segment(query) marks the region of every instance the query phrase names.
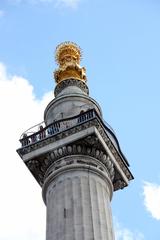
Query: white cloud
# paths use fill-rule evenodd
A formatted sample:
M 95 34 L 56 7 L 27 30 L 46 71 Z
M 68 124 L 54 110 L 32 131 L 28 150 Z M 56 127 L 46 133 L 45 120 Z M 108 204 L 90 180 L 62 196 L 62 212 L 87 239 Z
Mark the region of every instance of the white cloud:
M 122 226 L 117 220 L 118 219 L 114 219 L 115 235 L 115 240 L 143 240 L 145 239 L 143 234 L 139 232 L 135 231 L 136 232 L 133 232 L 130 230 Z
M 154 218 L 158 220 L 160 220 L 160 185 L 158 185 L 154 183 L 145 182 L 143 187 L 144 203 L 147 210 L 152 216 Z
M 0 240 L 22 240 L 45 239 L 45 209 L 41 195 L 41 190 L 38 184 L 32 176 L 16 152 L 17 147 L 19 147 L 18 140 L 22 132 L 29 127 L 43 120 L 43 112 L 44 108 L 51 98 L 51 93 L 46 94 L 41 100 L 37 99 L 34 94 L 33 87 L 27 80 L 19 76 L 10 76 L 7 72 L 4 64 L 0 63 L 0 109 L 1 113 L 0 122 L 0 143 L 1 149 L 0 162 L 1 166 L 0 183 L 1 194 L 0 203 Z

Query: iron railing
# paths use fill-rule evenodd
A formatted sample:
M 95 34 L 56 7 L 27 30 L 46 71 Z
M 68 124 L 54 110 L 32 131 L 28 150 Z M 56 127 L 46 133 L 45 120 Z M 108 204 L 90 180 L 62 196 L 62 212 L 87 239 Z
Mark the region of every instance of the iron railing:
M 31 129 L 29 132 L 25 132 L 25 133 L 21 135 L 20 141 L 22 146 L 20 147 L 25 147 L 31 144 L 33 144 L 40 141 L 57 134 L 66 130 L 70 128 L 74 127 L 83 123 L 96 117 L 96 111 L 93 109 L 80 114 L 73 117 L 56 121 L 49 125 L 45 127 L 42 126 L 44 125 L 38 125 L 40 130 L 34 133 L 32 133 Z

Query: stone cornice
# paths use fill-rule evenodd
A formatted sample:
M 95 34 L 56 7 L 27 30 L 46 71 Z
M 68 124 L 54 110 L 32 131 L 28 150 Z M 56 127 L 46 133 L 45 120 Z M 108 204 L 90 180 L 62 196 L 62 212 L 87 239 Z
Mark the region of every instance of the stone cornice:
M 133 178 L 133 177 L 130 171 L 129 170 L 129 169 L 126 162 L 123 159 L 121 155 L 117 150 L 112 142 L 108 136 L 106 132 L 102 126 L 102 125 L 99 121 L 99 124 L 97 124 L 97 128 L 100 134 L 108 147 L 116 160 L 121 168 L 125 174 L 128 180 L 132 180 Z
M 42 147 L 54 142 L 65 138 L 79 132 L 92 126 L 95 126 L 96 121 L 97 123 L 96 119 L 91 120 L 90 122 L 90 120 L 81 124 L 75 126 L 66 130 L 56 134 L 44 139 L 43 141 L 39 141 L 33 144 L 27 146 L 23 148 L 18 149 L 17 151 L 20 155 L 21 157 L 26 154 L 35 150 Z
M 27 153 L 35 150 L 38 148 L 40 148 L 52 142 L 54 142 L 60 139 L 62 139 L 68 136 L 88 128 L 92 126 L 95 126 L 107 145 L 114 157 L 125 174 L 128 180 L 132 180 L 133 178 L 133 177 L 128 168 L 125 162 L 122 158 L 120 154 L 117 150 L 108 136 L 101 123 L 98 118 L 96 118 L 81 124 L 65 131 L 43 140 L 34 144 L 30 145 L 25 148 L 21 149 L 18 150 L 21 155 L 23 155 Z
M 67 120 L 71 123 L 70 127 L 64 128 L 59 128 L 59 131 L 52 134 L 47 135 L 44 139 L 28 145 L 21 148 L 17 150 L 19 154 L 22 158 L 39 183 L 42 187 L 44 179 L 44 176 L 48 168 L 51 164 L 65 156 L 78 155 L 82 154 L 88 156 L 94 157 L 98 161 L 103 164 L 104 164 L 109 174 L 110 178 L 113 182 L 114 190 L 117 190 L 124 187 L 128 185 L 128 181 L 133 179 L 133 177 L 128 167 L 129 167 L 119 148 L 118 141 L 115 136 L 113 132 L 105 125 L 94 109 L 81 115 L 79 115 Z M 110 161 L 105 160 L 111 160 L 111 170 L 109 167 Z M 66 121 L 65 119 L 62 121 Z
M 64 166 L 66 165 L 79 164 L 84 164 L 92 166 L 96 168 L 97 168 L 103 172 L 106 172 L 109 177 L 110 177 L 111 181 L 113 181 L 115 172 L 114 171 L 114 167 L 112 162 L 107 154 L 100 150 L 96 148 L 92 147 L 88 147 L 84 145 L 79 145 L 72 144 L 74 145 L 69 145 L 61 147 L 43 155 L 40 160 L 36 159 L 29 160 L 26 164 L 37 180 L 42 187 L 44 180 L 44 178 L 50 174 L 50 166 L 52 166 L 52 171 L 55 170 L 59 169 Z M 81 156 L 83 155 L 84 160 L 78 160 L 80 155 Z M 75 159 L 75 161 L 73 161 L 73 160 L 73 155 Z M 87 161 L 84 159 L 88 159 Z M 64 160 L 65 157 L 65 162 Z

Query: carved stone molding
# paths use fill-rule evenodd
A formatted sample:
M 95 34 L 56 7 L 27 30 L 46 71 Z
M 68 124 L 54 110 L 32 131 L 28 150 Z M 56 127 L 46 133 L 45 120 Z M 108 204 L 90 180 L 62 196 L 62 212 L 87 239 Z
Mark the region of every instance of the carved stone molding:
M 78 87 L 84 92 L 88 95 L 89 95 L 89 91 L 88 87 L 85 83 L 85 82 L 82 81 L 77 79 L 67 79 L 63 81 L 62 81 L 57 85 L 56 86 L 54 92 L 55 97 L 65 88 L 69 86 L 76 86 Z
M 113 185 L 110 178 L 106 173 L 106 172 L 101 171 L 99 168 L 96 168 L 93 166 L 92 165 L 75 163 L 75 164 L 64 165 L 63 168 L 60 168 L 56 170 L 52 169 L 53 164 L 50 169 L 50 173 L 46 176 L 42 189 L 42 194 L 45 204 L 46 202 L 46 194 L 47 190 L 50 185 L 50 183 L 54 183 L 51 186 L 50 190 L 55 187 L 56 183 L 56 178 L 59 176 L 68 172 L 72 172 L 78 171 L 83 172 L 83 173 L 87 171 L 87 176 L 89 181 L 90 175 L 89 177 L 88 173 L 93 173 L 95 174 L 105 181 L 107 185 L 106 184 L 106 188 L 110 191 L 106 191 L 109 193 L 110 199 L 111 201 L 114 188 L 113 190 Z M 78 172 L 77 176 L 82 176 L 80 172 L 80 175 Z M 68 175 L 69 179 L 71 175 Z M 87 158 L 86 159 L 87 161 Z
M 128 168 L 126 165 L 126 164 L 120 155 L 120 154 L 115 147 L 108 136 L 107 135 L 102 126 L 100 125 L 102 124 L 98 124 L 97 127 L 97 128 L 99 132 L 103 138 L 103 139 L 112 153 L 119 165 L 125 174 L 128 180 L 132 180 L 133 178 L 133 177 Z
M 44 140 L 28 146 L 22 149 L 19 149 L 19 153 L 23 156 L 24 154 L 29 153 L 40 148 L 49 144 L 56 141 L 61 140 L 71 135 L 79 132 L 93 126 L 96 127 L 115 159 L 126 176 L 128 180 L 132 180 L 134 178 L 133 177 L 128 168 L 127 164 L 109 137 L 101 122 L 97 117 L 93 119 L 83 123 L 82 124 L 69 129 L 63 132 L 61 132 L 51 137 L 44 139 Z M 62 157 L 65 156 L 65 151 L 66 153 L 67 154 L 74 155 L 75 151 L 74 147 L 68 146 L 67 150 L 62 148 L 56 150 L 47 154 L 43 157 L 45 163 L 41 163 L 44 161 L 42 161 L 38 163 L 36 159 L 33 159 L 26 163 L 33 174 L 42 187 L 43 183 L 43 180 L 45 172 L 47 169 L 53 162 Z M 90 145 L 94 145 L 94 147 L 96 146 L 96 148 L 92 148 L 91 153 L 97 149 L 98 149 L 96 154 L 97 154 L 96 158 L 99 158 L 101 156 L 101 152 L 103 152 L 103 148 L 101 144 L 97 141 L 97 143 L 95 138 L 94 141 L 96 142 L 92 143 L 90 140 L 87 144 L 87 138 L 85 139 L 87 146 L 90 142 Z M 115 182 L 120 180 L 118 179 L 114 179 L 114 183 L 112 183 L 118 186 L 119 182 L 117 183 Z M 84 147 L 81 147 L 81 155 Z M 32 161 L 36 161 L 35 164 L 32 164 Z M 122 184 L 120 184 L 118 189 L 120 189 Z M 36 170 L 32 170 L 32 168 L 35 168 L 36 166 Z M 94 156 L 87 153 L 89 155 L 95 157 L 95 154 Z M 123 182 L 123 185 L 128 185 Z M 90 152 L 89 148 L 87 151 Z M 100 161 L 105 161 L 105 159 Z M 98 152 L 99 150 L 99 154 L 98 156 Z M 101 158 L 105 158 L 104 156 Z M 93 136 L 92 139 L 93 141 Z M 30 165 L 35 165 L 33 166 Z
M 48 175 L 49 173 L 49 168 L 52 164 L 52 171 L 61 168 L 66 165 L 77 164 L 84 164 L 92 166 L 97 168 L 103 172 L 107 172 L 107 173 L 110 178 L 112 182 L 114 178 L 114 169 L 113 164 L 110 159 L 108 155 L 107 155 L 102 151 L 93 147 L 87 147 L 84 145 L 77 145 L 73 144 L 75 145 L 70 145 L 59 148 L 44 155 L 42 159 L 39 161 L 35 159 L 31 160 L 30 160 L 26 163 L 28 167 L 33 174 L 36 178 L 40 185 L 43 185 L 44 177 Z M 79 160 L 78 156 L 81 156 L 81 160 Z M 73 162 L 73 155 L 75 159 Z M 85 156 L 87 156 L 87 161 Z
M 48 155 L 48 160 L 50 157 L 50 160 L 48 161 L 54 162 L 54 166 L 55 170 L 64 166 L 65 165 L 73 164 L 75 163 L 86 164 L 91 165 L 98 168 L 103 171 L 105 171 L 107 170 L 112 181 L 114 177 L 114 171 L 113 164 L 110 159 L 108 155 L 107 155 L 102 151 L 93 147 L 87 147 L 84 145 L 74 145 L 76 144 L 73 145 L 65 146 L 61 148 L 55 150 Z M 79 155 L 83 155 L 84 157 L 84 159 L 80 161 L 81 160 L 76 160 L 76 156 L 78 156 Z M 73 158 L 71 161 L 70 156 L 72 156 L 75 155 L 75 160 L 73 163 Z M 85 161 L 85 156 L 90 157 L 90 160 Z M 66 157 L 64 162 L 64 156 L 67 156 L 67 159 Z M 57 159 L 61 159 L 59 160 L 57 162 Z
M 120 189 L 124 189 L 122 188 L 126 187 L 126 183 L 125 182 L 121 180 L 118 180 L 114 182 L 114 189 L 115 191 Z

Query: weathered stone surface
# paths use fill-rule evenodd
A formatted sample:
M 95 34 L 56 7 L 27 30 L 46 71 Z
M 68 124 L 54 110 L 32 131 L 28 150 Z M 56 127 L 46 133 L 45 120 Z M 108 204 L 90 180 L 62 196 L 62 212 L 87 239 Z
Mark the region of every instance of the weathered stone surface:
M 112 225 L 110 202 L 112 196 L 113 188 L 112 184 L 106 173 L 101 174 L 100 170 L 90 166 L 76 164 L 73 169 L 71 165 L 61 169 L 57 172 L 50 170 L 50 174 L 46 177 L 43 189 L 43 197 L 47 207 L 47 223 L 46 240 L 61 240 L 65 239 L 82 240 L 82 239 L 89 240 L 93 239 L 97 240 L 114 240 L 114 235 Z M 78 156 L 81 161 L 87 162 L 88 157 Z M 76 156 L 71 156 L 70 161 L 75 161 Z
M 110 175 L 115 190 L 121 189 L 128 185 L 128 181 L 132 179 L 132 175 L 128 169 L 127 165 L 118 151 L 113 144 L 100 124 L 96 119 L 90 122 L 86 122 L 80 126 L 75 128 L 69 129 L 63 133 L 59 133 L 59 134 L 48 139 L 44 139 L 43 142 L 37 143 L 33 145 L 26 147 L 21 154 L 23 159 L 37 180 L 41 186 L 43 185 L 44 175 L 48 168 L 52 163 L 65 156 L 76 154 L 76 155 L 81 154 L 92 156 L 98 160 L 105 165 Z M 44 159 L 49 160 L 44 163 Z M 102 167 L 99 168 L 103 171 Z M 48 162 L 48 164 L 45 163 Z
M 41 131 L 39 131 L 21 140 L 22 148 L 17 150 L 26 165 L 36 179 L 38 183 L 42 186 L 43 198 L 47 208 L 47 223 L 46 240 L 114 240 L 110 203 L 113 191 L 124 188 L 133 177 L 129 169 L 129 165 L 120 149 L 118 141 L 112 129 L 103 121 L 100 107 L 93 99 L 88 96 L 88 88 L 85 83 L 75 79 L 70 79 L 60 83 L 55 90 L 56 98 L 51 101 L 46 108 L 44 115 L 44 120 L 47 126 Z
M 100 106 L 99 105 L 96 101 L 89 97 L 85 95 L 81 94 L 75 94 L 71 93 L 73 94 L 68 94 L 60 96 L 52 100 L 48 105 L 44 113 L 44 120 L 46 124 L 47 125 L 48 125 L 54 121 L 56 121 L 60 119 L 64 119 L 70 117 L 75 116 L 90 109 L 96 109 L 97 113 L 101 116 L 102 115 Z

